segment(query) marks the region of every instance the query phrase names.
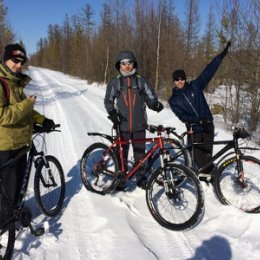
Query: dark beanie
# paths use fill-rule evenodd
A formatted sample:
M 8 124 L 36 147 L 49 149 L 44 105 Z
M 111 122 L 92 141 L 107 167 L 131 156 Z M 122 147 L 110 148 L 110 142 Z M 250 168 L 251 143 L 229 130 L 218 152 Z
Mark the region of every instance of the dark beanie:
M 184 71 L 185 70 L 178 69 L 180 70 L 176 70 L 174 71 L 172 76 L 173 80 L 177 79 L 181 79 L 179 78 L 184 79 L 186 80 L 186 75 Z
M 24 62 L 28 61 L 27 60 L 26 52 L 22 46 L 16 43 L 17 44 L 10 44 L 5 46 L 5 52 L 4 50 L 3 60 L 6 61 L 13 58 L 16 58 Z

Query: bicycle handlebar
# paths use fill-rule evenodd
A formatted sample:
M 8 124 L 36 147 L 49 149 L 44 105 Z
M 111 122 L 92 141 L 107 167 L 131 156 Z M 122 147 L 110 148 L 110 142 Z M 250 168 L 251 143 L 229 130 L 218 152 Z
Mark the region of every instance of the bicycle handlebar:
M 175 132 L 176 128 L 174 127 L 165 127 L 162 125 L 154 126 L 156 125 L 149 125 L 146 127 L 146 131 L 147 130 L 152 133 L 158 132 L 156 133 L 167 132 L 165 133 L 169 134 L 171 133 L 175 135 L 177 133 Z
M 233 135 L 234 139 L 240 139 L 238 138 L 244 139 L 249 138 L 251 136 L 250 133 L 248 133 L 244 127 L 235 127 L 231 130 L 233 131 Z M 190 129 L 181 134 L 182 139 L 185 135 L 189 134 L 193 134 L 193 130 L 192 128 L 193 126 L 202 125 L 198 123 L 190 123 L 189 125 Z M 177 136 L 179 136 L 175 134 L 177 133 L 172 133 Z
M 45 130 L 47 129 L 40 125 L 35 125 L 34 127 L 33 134 L 48 133 L 56 131 L 57 132 L 61 132 L 61 130 L 59 130 L 55 129 L 60 127 L 60 124 L 55 124 L 51 129 Z

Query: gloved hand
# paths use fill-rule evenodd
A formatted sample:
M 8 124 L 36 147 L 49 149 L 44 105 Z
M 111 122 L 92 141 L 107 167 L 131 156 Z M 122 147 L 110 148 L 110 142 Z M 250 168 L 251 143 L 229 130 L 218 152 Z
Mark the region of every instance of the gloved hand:
M 114 109 L 110 112 L 109 113 L 109 118 L 113 123 L 115 126 L 119 125 L 121 121 L 120 120 L 120 114 Z
M 160 112 L 164 107 L 162 103 L 158 101 L 158 102 L 155 107 L 154 110 L 158 112 Z
M 55 126 L 55 124 L 53 120 L 46 118 L 45 118 L 42 125 L 43 129 L 47 132 L 50 132 Z
M 224 49 L 219 55 L 224 58 L 228 52 L 229 49 L 231 45 L 231 41 L 228 41 L 225 48 Z

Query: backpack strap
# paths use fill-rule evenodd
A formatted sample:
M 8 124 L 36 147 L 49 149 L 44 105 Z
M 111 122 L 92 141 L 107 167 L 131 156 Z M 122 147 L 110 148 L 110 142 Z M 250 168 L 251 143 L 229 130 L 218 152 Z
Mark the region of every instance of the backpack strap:
M 4 79 L 0 77 L 0 84 L 3 88 L 5 96 L 5 97 L 9 104 L 10 96 L 10 89 L 6 81 L 5 79 L 4 81 Z
M 119 97 L 122 90 L 121 89 L 122 83 L 123 85 L 122 80 L 122 78 L 120 74 L 116 76 L 117 80 L 117 98 Z M 141 75 L 137 73 L 136 76 L 136 82 L 139 92 L 140 93 L 141 93 L 143 89 L 141 83 Z

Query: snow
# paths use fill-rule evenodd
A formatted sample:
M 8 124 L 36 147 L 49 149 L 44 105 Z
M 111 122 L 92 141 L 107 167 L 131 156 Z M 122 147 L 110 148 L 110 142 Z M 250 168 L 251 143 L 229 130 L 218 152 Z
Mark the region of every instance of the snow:
M 65 75 L 61 73 L 41 68 L 29 67 L 28 73 L 32 79 L 26 90 L 27 94 L 37 93 L 37 104 L 34 108 L 61 125 L 61 133 L 46 134 L 47 152 L 57 157 L 62 164 L 66 180 L 66 194 L 62 214 L 52 218 L 45 217 L 36 207 L 33 194 L 33 185 L 29 188 L 28 203 L 33 210 L 34 222 L 45 226 L 46 232 L 42 237 L 34 237 L 26 229 L 17 240 L 15 246 L 14 259 L 49 260 L 80 260 L 132 260 L 136 259 L 141 260 L 229 260 L 260 259 L 260 250 L 259 237 L 260 223 L 258 214 L 247 214 L 231 206 L 223 206 L 217 199 L 213 191 L 212 186 L 202 182 L 205 195 L 205 214 L 200 224 L 190 231 L 180 232 L 171 231 L 162 227 L 153 219 L 148 210 L 145 200 L 145 191 L 139 188 L 124 192 L 118 192 L 111 195 L 102 196 L 87 191 L 81 181 L 79 168 L 80 160 L 85 149 L 91 144 L 99 140 L 100 138 L 86 135 L 88 131 L 95 131 L 110 134 L 112 125 L 107 116 L 104 105 L 105 86 L 94 84 L 89 85 L 87 81 Z M 149 123 L 176 127 L 180 134 L 184 129 L 165 102 L 165 109 L 159 114 L 150 110 L 148 112 Z M 232 133 L 225 128 L 222 116 L 216 116 L 216 139 L 229 139 Z M 253 154 L 259 158 L 260 153 Z

